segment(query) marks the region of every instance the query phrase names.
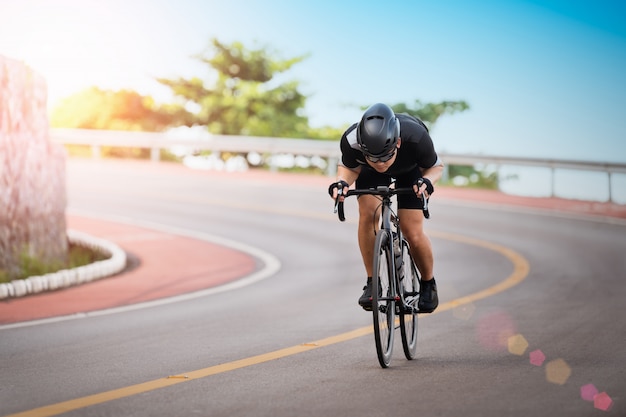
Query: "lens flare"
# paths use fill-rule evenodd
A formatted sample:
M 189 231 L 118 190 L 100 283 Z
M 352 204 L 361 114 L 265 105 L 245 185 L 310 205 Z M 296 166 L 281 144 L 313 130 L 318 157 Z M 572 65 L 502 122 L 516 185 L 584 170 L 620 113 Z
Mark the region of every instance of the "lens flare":
M 453 309 L 453 316 L 458 319 L 462 320 L 467 321 L 471 318 L 474 313 L 476 309 L 476 308 L 473 303 L 468 303 L 470 304 L 465 304 L 458 306 Z
M 560 385 L 564 385 L 567 381 L 571 375 L 572 371 L 570 366 L 563 359 L 559 358 L 549 362 L 546 365 L 545 371 L 546 373 L 546 378 L 549 382 Z
M 596 387 L 592 384 L 588 384 L 581 387 L 580 392 L 581 398 L 586 401 L 594 401 L 594 397 L 599 393 Z
M 527 341 L 522 334 L 517 334 L 508 338 L 508 349 L 511 354 L 514 354 L 519 356 L 523 355 L 526 351 L 529 345 Z
M 512 336 L 516 334 L 516 331 L 514 323 L 510 316 L 505 312 L 500 311 L 488 314 L 480 319 L 477 324 L 477 334 L 480 344 L 487 349 L 497 351 L 506 349 L 508 345 L 508 339 Z
M 613 405 L 613 402 L 609 395 L 605 392 L 603 392 L 594 396 L 594 408 L 604 411 L 609 411 Z
M 532 351 L 529 355 L 531 364 L 537 366 L 542 366 L 546 358 L 545 354 L 539 349 Z

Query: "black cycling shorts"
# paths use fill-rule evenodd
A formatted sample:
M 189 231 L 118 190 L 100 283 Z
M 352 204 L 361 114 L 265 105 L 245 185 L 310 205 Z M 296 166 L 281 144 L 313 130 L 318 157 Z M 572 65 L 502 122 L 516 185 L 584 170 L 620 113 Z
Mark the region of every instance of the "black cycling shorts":
M 360 174 L 356 181 L 356 188 L 361 189 L 374 188 L 378 186 L 391 184 L 393 177 L 384 173 L 380 173 L 368 166 L 362 165 Z M 415 170 L 395 176 L 396 182 L 396 188 L 411 188 L 416 181 L 422 176 L 421 170 L 417 167 Z M 399 194 L 397 197 L 399 209 L 423 209 L 423 204 L 422 199 L 414 194 Z

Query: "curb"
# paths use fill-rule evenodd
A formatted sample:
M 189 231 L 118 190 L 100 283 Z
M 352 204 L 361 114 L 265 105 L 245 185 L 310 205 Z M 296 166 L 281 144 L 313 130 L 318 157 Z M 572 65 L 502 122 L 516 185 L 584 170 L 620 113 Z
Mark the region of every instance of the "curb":
M 52 291 L 93 281 L 116 274 L 123 270 L 126 266 L 127 259 L 126 254 L 120 247 L 111 242 L 87 234 L 79 231 L 68 229 L 67 234 L 68 240 L 75 245 L 86 247 L 96 251 L 110 255 L 110 258 L 72 269 L 61 270 L 56 272 L 0 284 L 0 300 L 19 297 L 47 291 Z

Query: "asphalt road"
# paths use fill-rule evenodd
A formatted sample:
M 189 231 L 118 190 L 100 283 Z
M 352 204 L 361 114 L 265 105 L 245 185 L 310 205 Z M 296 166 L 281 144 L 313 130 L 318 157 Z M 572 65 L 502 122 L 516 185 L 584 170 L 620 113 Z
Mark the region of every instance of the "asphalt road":
M 330 199 L 317 181 L 294 182 L 268 176 L 260 178 L 165 169 L 135 163 L 70 161 L 68 168 L 69 210 L 144 224 L 149 223 L 225 237 L 262 249 L 280 259 L 279 272 L 246 288 L 150 308 L 25 327 L 0 330 L 0 415 L 58 415 L 63 407 L 39 408 L 71 400 L 75 409 L 63 416 L 377 416 L 400 415 L 441 416 L 563 416 L 626 415 L 625 390 L 626 287 L 623 281 L 626 269 L 626 226 L 515 210 L 446 204 L 433 197 L 428 227 L 436 253 L 436 272 L 442 305 L 436 314 L 420 316 L 418 359 L 405 361 L 398 332 L 392 367 L 381 370 L 376 358 L 370 315 L 356 305 L 364 279 L 356 242 L 356 202 L 347 205 L 348 223 L 339 223 L 333 215 Z

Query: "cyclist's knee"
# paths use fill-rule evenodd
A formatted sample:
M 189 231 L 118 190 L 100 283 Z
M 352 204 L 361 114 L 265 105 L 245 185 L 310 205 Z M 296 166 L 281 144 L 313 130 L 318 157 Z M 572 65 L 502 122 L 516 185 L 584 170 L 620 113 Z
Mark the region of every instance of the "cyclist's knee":
M 370 221 L 374 215 L 379 215 L 378 210 L 377 210 L 380 204 L 379 200 L 370 195 L 359 196 L 358 200 L 359 214 L 361 218 L 369 215 Z
M 412 247 L 419 247 L 426 243 L 430 242 L 428 237 L 422 228 L 418 227 L 413 228 L 408 228 L 408 230 L 403 230 L 404 236 Z
M 379 222 L 379 217 L 374 217 L 374 212 L 367 212 L 360 211 L 359 220 L 359 229 L 361 230 L 365 229 L 370 230 L 374 230 Z

